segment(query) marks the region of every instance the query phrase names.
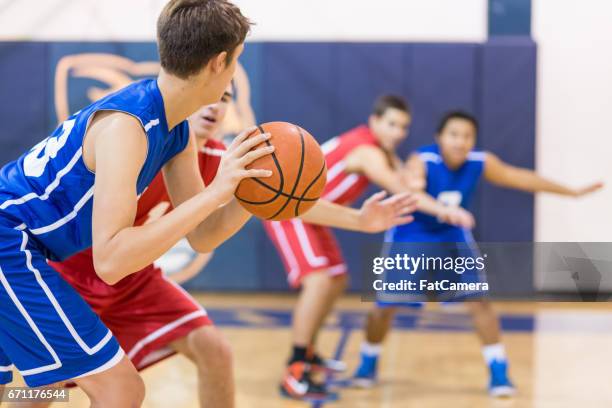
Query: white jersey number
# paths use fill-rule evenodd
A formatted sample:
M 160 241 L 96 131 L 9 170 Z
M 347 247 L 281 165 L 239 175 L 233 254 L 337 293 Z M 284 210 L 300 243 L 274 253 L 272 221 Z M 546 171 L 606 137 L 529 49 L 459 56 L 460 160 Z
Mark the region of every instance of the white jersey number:
M 446 206 L 457 207 L 461 206 L 462 198 L 462 193 L 459 191 L 444 191 L 439 193 L 437 200 Z
M 31 177 L 40 177 L 44 172 L 46 166 L 51 159 L 55 158 L 59 150 L 65 145 L 69 135 L 74 127 L 75 121 L 74 119 L 65 121 L 62 125 L 62 131 L 60 135 L 55 137 L 48 137 L 36 145 L 24 159 L 23 163 L 25 175 Z

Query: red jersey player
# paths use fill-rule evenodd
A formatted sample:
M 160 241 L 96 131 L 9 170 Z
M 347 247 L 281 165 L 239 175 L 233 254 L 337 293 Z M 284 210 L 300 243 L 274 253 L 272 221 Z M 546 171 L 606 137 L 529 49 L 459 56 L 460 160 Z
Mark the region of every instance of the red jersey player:
M 281 388 L 281 394 L 296 399 L 328 398 L 332 397 L 323 386 L 311 380 L 311 372 L 320 368 L 335 371 L 343 371 L 345 366 L 343 362 L 322 359 L 315 353 L 314 340 L 334 302 L 345 289 L 347 282 L 347 267 L 331 229 L 301 221 L 310 221 L 305 217 L 278 222 L 265 222 L 265 228 L 280 254 L 288 276 L 288 282 L 292 287 L 302 289 L 293 316 L 293 350 Z M 395 155 L 395 148 L 407 135 L 411 119 L 410 108 L 402 98 L 391 95 L 378 97 L 367 125 L 360 126 L 328 141 L 322 146 L 328 167 L 327 184 L 322 198 L 341 205 L 349 205 L 361 196 L 369 184 L 373 183 L 394 194 L 409 190 L 409 186 L 402 176 L 400 159 Z M 432 214 L 449 223 L 471 227 L 473 223 L 472 215 L 464 210 L 445 207 L 425 195 L 419 194 L 419 210 Z
M 51 263 L 90 305 L 114 334 L 138 370 L 143 369 L 178 352 L 190 358 L 198 367 L 201 406 L 232 407 L 234 396 L 231 351 L 225 339 L 213 325 L 202 306 L 177 284 L 165 277 L 161 269 L 152 264 L 137 273 L 128 276 L 112 286 L 108 285 L 99 278 L 94 268 L 91 250 L 86 250 L 60 263 Z M 406 195 L 399 195 L 383 200 L 381 194 L 377 194 L 367 201 L 360 210 L 347 208 L 321 200 L 309 213 L 309 221 L 344 228 L 372 232 L 381 231 L 392 225 L 404 223 L 411 219 L 405 214 L 414 210 L 414 200 Z M 219 103 L 202 107 L 189 118 L 190 130 L 197 140 L 199 168 L 206 185 L 214 179 L 224 147 L 222 143 L 213 138 L 225 116 L 228 103 L 233 96 L 229 86 Z M 160 217 L 172 209 L 161 172 L 139 199 L 135 225 L 141 225 Z

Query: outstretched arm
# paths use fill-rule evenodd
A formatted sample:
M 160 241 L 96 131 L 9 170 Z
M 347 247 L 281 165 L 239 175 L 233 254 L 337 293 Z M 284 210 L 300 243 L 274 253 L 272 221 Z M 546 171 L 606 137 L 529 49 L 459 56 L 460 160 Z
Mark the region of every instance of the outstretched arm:
M 315 206 L 298 218 L 310 223 L 356 231 L 371 233 L 381 232 L 394 226 L 408 223 L 412 221 L 413 217 L 409 215 L 416 209 L 416 198 L 410 193 L 398 194 L 385 199 L 387 193 L 383 191 L 373 195 L 365 201 L 360 209 L 355 209 L 330 202 L 323 199 L 319 200 Z
M 599 182 L 588 185 L 582 188 L 574 189 L 547 179 L 539 175 L 534 171 L 529 169 L 517 167 L 507 164 L 491 153 L 486 153 L 484 173 L 485 179 L 498 186 L 530 192 L 547 192 L 560 195 L 575 197 L 582 196 L 597 191 L 603 187 L 603 183 Z

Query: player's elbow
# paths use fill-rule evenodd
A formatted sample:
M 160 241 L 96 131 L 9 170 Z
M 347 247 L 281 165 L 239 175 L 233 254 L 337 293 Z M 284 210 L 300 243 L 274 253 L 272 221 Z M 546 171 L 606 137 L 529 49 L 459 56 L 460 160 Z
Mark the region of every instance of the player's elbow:
M 202 239 L 198 239 L 191 237 L 187 237 L 190 247 L 196 252 L 201 254 L 205 254 L 213 252 L 218 246 L 210 240 Z
M 119 281 L 121 275 L 117 272 L 120 272 L 110 259 L 103 257 L 98 257 L 94 256 L 94 267 L 97 275 L 102 281 L 108 285 L 114 285 Z

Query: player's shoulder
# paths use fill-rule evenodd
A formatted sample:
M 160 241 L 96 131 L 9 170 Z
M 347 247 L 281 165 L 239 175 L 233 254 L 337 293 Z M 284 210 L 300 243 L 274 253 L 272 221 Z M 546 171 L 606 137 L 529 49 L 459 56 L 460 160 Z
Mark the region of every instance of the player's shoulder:
M 155 79 L 145 79 L 133 83 L 106 96 L 93 103 L 86 108 L 76 113 L 75 116 L 81 115 L 88 118 L 93 114 L 99 115 L 104 111 L 113 112 L 113 117 L 129 116 L 138 121 L 140 125 L 147 132 L 151 129 L 163 123 L 165 120 L 163 109 L 163 100 Z
M 420 147 L 415 150 L 414 155 L 416 157 L 422 161 L 428 163 L 438 164 L 444 162 L 441 155 L 437 144 L 430 144 L 426 145 Z
M 347 146 L 351 147 L 355 147 L 363 145 L 367 145 L 378 146 L 377 140 L 370 128 L 366 125 L 360 125 L 340 135 L 339 141 Z
M 491 154 L 487 152 L 482 150 L 475 149 L 468 153 L 467 161 L 468 160 L 470 162 L 483 163 L 487 160 L 488 159 L 486 158 L 491 156 Z

